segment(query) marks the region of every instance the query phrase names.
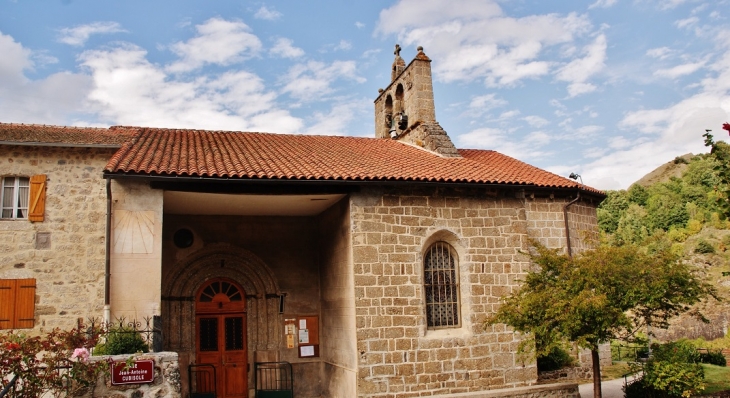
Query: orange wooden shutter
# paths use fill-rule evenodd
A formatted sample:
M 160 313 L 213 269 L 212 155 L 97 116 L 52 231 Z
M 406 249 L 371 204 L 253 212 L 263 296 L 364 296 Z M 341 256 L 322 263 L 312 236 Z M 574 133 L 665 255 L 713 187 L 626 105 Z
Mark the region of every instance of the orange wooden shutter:
M 15 280 L 4 280 L 0 279 L 0 329 L 12 329 L 14 324 L 13 320 L 15 316 L 14 310 L 15 306 Z
M 30 179 L 29 217 L 28 215 L 29 221 L 36 222 L 44 221 L 46 185 L 47 175 L 33 175 Z
M 16 281 L 15 308 L 15 329 L 19 329 L 34 328 L 34 315 L 35 293 L 36 288 L 35 279 L 21 279 Z
M 36 288 L 35 283 L 35 279 L 9 279 L 7 280 L 0 280 L 0 329 L 26 329 L 34 327 L 35 292 Z

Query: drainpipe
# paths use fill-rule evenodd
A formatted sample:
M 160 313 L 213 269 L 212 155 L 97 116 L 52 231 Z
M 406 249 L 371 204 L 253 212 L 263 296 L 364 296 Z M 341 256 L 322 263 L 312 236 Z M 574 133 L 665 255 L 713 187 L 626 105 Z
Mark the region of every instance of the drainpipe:
M 110 265 L 111 261 L 110 257 L 111 245 L 111 228 L 112 206 L 112 200 L 111 179 L 107 177 L 106 182 L 107 204 L 106 224 L 106 228 L 105 232 L 106 236 L 105 243 L 105 288 L 104 292 L 105 296 L 104 312 L 103 317 L 106 324 L 110 323 L 110 285 L 111 267 Z
M 568 207 L 572 205 L 577 202 L 580 198 L 580 191 L 578 191 L 575 199 L 566 204 L 563 208 L 564 219 L 565 225 L 565 233 L 567 245 L 567 250 L 569 257 L 572 257 L 572 251 L 571 247 L 570 234 L 568 218 Z

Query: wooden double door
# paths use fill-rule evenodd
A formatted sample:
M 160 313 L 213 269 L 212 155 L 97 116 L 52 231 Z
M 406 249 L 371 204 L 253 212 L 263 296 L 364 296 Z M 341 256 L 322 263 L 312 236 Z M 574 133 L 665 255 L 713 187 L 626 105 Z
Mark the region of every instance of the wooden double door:
M 226 279 L 214 279 L 208 281 L 200 288 L 196 297 L 196 365 L 209 364 L 215 368 L 216 380 L 215 389 L 219 398 L 241 398 L 248 397 L 248 389 L 247 384 L 248 374 L 247 357 L 245 295 L 243 289 L 233 281 Z M 212 390 L 210 378 L 203 378 L 199 375 L 196 382 L 199 391 Z

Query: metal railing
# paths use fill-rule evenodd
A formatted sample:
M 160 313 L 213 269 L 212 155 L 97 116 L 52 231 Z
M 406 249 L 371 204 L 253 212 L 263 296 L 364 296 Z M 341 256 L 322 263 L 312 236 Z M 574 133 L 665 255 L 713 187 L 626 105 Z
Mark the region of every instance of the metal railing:
M 161 316 L 153 316 L 151 317 L 144 317 L 141 321 L 136 319 L 128 320 L 124 317 L 118 318 L 113 321 L 107 322 L 96 318 L 88 320 L 88 324 L 91 329 L 98 327 L 101 329 L 101 335 L 105 336 L 111 333 L 116 333 L 123 334 L 127 333 L 132 334 L 138 334 L 147 345 L 152 352 L 158 352 L 162 351 L 163 342 Z
M 636 361 L 642 358 L 646 358 L 648 354 L 648 346 L 644 345 L 611 345 L 611 356 L 612 360 L 617 361 Z
M 256 362 L 254 368 L 255 398 L 293 398 L 293 378 L 292 365 L 288 362 Z
M 18 382 L 18 377 L 16 374 L 1 391 L 0 389 L 0 398 L 2 398 L 6 396 L 11 390 L 11 388 L 14 393 L 15 391 L 15 387 L 17 380 Z

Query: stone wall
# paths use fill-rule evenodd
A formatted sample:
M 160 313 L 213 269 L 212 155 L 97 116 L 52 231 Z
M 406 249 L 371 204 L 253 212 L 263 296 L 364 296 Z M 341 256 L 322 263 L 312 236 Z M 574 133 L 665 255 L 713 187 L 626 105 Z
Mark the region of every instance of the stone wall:
M 101 376 L 99 380 L 94 386 L 92 390 L 81 396 L 86 397 L 142 398 L 182 398 L 180 387 L 180 381 L 181 377 L 177 353 L 171 352 L 159 352 L 161 353 L 138 354 L 133 355 L 134 360 L 154 360 L 154 379 L 152 383 L 138 384 L 112 385 L 110 376 Z M 118 355 L 114 356 L 92 357 L 92 360 L 111 360 L 117 362 L 123 362 L 130 358 L 130 355 Z
M 513 191 L 499 192 L 496 197 L 480 190 L 414 188 L 410 189 L 372 188 L 353 195 L 351 208 L 359 362 L 358 395 L 365 397 L 412 397 L 436 394 L 454 394 L 531 385 L 537 381 L 535 363 L 523 363 L 517 352 L 520 337 L 502 325 L 483 327 L 485 318 L 496 311 L 501 297 L 517 288 L 520 278 L 530 265 L 524 253 L 528 248 L 530 238 L 536 239 L 551 247 L 562 247 L 565 242 L 563 207 L 571 198 L 522 198 Z M 458 253 L 460 278 L 461 326 L 452 329 L 430 330 L 426 327 L 422 270 L 423 254 L 430 244 L 440 240 L 450 243 Z M 575 229 L 595 230 L 587 204 L 576 212 L 581 218 L 575 219 Z
M 319 216 L 320 271 L 321 299 L 321 321 L 320 350 L 323 363 L 323 397 L 356 397 L 357 358 L 353 270 L 351 266 L 351 234 L 349 226 L 349 199 L 343 199 Z
M 529 234 L 531 238 L 536 240 L 547 247 L 561 249 L 566 247 L 564 208 L 573 198 L 527 197 L 524 202 L 527 214 Z M 568 207 L 568 223 L 570 230 L 571 246 L 574 254 L 584 250 L 597 242 L 598 234 L 596 208 L 598 203 L 589 200 L 580 200 Z
M 535 364 L 520 362 L 517 352 L 519 337 L 501 324 L 485 328 L 482 322 L 499 306 L 499 298 L 517 288 L 519 276 L 530 266 L 525 256 L 520 253 L 528 248 L 528 225 L 523 201 L 509 196 L 494 198 L 479 190 L 370 188 L 353 195 L 351 207 L 353 238 L 353 264 L 355 272 L 355 297 L 359 364 L 358 395 L 365 397 L 408 397 L 466 392 L 527 385 L 535 382 L 537 377 Z M 422 287 L 422 254 L 430 243 L 443 239 L 454 247 L 458 254 L 460 278 L 461 326 L 453 329 L 427 330 L 424 312 L 424 293 Z
M 34 334 L 57 327 L 67 330 L 75 327 L 78 318 L 101 317 L 103 313 L 104 296 L 106 200 L 106 188 L 102 173 L 108 158 L 114 153 L 114 149 L 84 148 L 66 148 L 0 145 L 0 176 L 30 176 L 45 173 L 48 178 L 47 183 L 45 217 L 44 221 L 32 223 L 27 220 L 0 220 L 0 252 L 2 256 L 0 263 L 0 279 L 36 278 L 35 328 L 30 332 Z M 45 232 L 50 238 L 50 246 L 46 248 L 37 247 L 36 235 Z

